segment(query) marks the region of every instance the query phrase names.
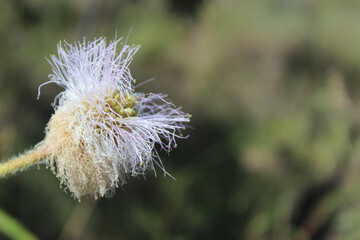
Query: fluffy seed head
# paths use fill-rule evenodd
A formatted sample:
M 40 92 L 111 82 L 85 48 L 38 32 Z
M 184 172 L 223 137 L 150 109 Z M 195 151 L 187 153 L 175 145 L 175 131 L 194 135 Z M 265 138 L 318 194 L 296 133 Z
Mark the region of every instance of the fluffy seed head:
M 46 160 L 48 164 L 60 180 L 77 199 L 88 197 L 96 199 L 103 196 L 111 196 L 117 186 L 125 183 L 126 178 L 130 175 L 134 176 L 143 175 L 148 169 L 155 170 L 155 164 L 165 171 L 154 145 L 169 151 L 176 146 L 176 138 L 184 138 L 181 134 L 185 122 L 189 122 L 190 115 L 184 113 L 167 100 L 164 94 L 142 93 L 134 92 L 134 81 L 128 68 L 133 56 L 139 47 L 122 44 L 122 48 L 118 50 L 119 38 L 107 45 L 105 37 L 89 42 L 83 41 L 73 45 L 58 43 L 58 56 L 52 56 L 49 61 L 53 68 L 49 81 L 39 86 L 39 94 L 42 85 L 54 82 L 66 89 L 55 98 L 55 112 L 48 124 L 46 132 L 46 137 L 42 144 L 46 146 L 51 152 Z

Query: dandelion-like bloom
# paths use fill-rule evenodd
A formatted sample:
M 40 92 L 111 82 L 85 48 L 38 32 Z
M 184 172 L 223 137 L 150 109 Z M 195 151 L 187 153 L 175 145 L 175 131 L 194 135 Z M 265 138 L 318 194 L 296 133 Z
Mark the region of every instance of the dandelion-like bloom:
M 184 138 L 180 132 L 185 128 L 184 123 L 189 122 L 190 115 L 186 114 L 166 99 L 166 95 L 150 93 L 140 93 L 134 92 L 134 80 L 131 75 L 129 65 L 139 46 L 130 46 L 123 44 L 121 50 L 117 49 L 120 39 L 116 39 L 107 45 L 105 37 L 89 42 L 84 41 L 71 45 L 67 43 L 58 43 L 58 56 L 53 55 L 49 61 L 53 68 L 53 72 L 49 76 L 51 80 L 39 86 L 39 93 L 42 86 L 49 83 L 55 83 L 66 89 L 55 98 L 57 105 L 46 129 L 46 138 L 35 147 L 42 152 L 37 158 L 44 158 L 46 163 L 76 199 L 87 197 L 95 199 L 99 197 L 112 195 L 116 187 L 125 183 L 127 177 L 142 175 L 148 170 L 155 170 L 156 164 L 165 172 L 155 146 L 168 151 L 176 146 L 176 138 Z

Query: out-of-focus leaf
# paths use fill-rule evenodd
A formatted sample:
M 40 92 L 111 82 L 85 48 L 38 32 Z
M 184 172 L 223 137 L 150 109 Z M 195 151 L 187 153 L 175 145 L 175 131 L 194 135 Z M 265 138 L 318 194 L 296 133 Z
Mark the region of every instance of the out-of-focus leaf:
M 30 232 L 20 223 L 15 219 L 6 213 L 4 211 L 0 210 L 0 232 L 4 235 L 5 235 L 11 239 L 18 240 L 34 240 L 39 239 L 36 237 Z

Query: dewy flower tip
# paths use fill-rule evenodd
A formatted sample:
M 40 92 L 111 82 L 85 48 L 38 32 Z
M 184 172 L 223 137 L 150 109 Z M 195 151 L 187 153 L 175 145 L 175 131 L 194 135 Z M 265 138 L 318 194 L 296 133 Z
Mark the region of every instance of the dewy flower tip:
M 155 148 L 155 144 L 169 151 L 176 146 L 176 138 L 184 138 L 181 133 L 190 116 L 174 106 L 163 94 L 146 93 L 138 93 L 134 91 L 134 82 L 129 69 L 129 65 L 139 46 L 122 45 L 122 49 L 117 49 L 120 39 L 107 43 L 105 37 L 89 42 L 85 41 L 72 45 L 65 42 L 58 44 L 58 56 L 52 55 L 49 61 L 53 68 L 53 72 L 49 76 L 51 80 L 39 86 L 39 93 L 42 86 L 49 83 L 55 83 L 66 89 L 54 98 L 57 103 L 54 114 L 47 125 L 45 140 L 36 147 L 49 150 L 45 160 L 62 183 L 79 200 L 84 197 L 96 198 L 111 195 L 117 186 L 125 183 L 127 176 L 143 175 L 147 169 L 154 170 L 156 164 L 164 170 L 159 156 Z

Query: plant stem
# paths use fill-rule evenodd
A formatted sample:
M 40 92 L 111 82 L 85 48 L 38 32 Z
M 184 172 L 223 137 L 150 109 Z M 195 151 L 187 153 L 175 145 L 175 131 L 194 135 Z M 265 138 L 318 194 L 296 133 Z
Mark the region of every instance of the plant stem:
M 0 164 L 0 178 L 4 177 L 8 175 L 16 172 L 25 169 L 25 168 L 40 162 L 40 160 L 44 158 L 48 153 L 45 149 L 36 149 L 38 150 L 33 150 L 26 153 L 16 158 L 14 158 L 6 162 Z

